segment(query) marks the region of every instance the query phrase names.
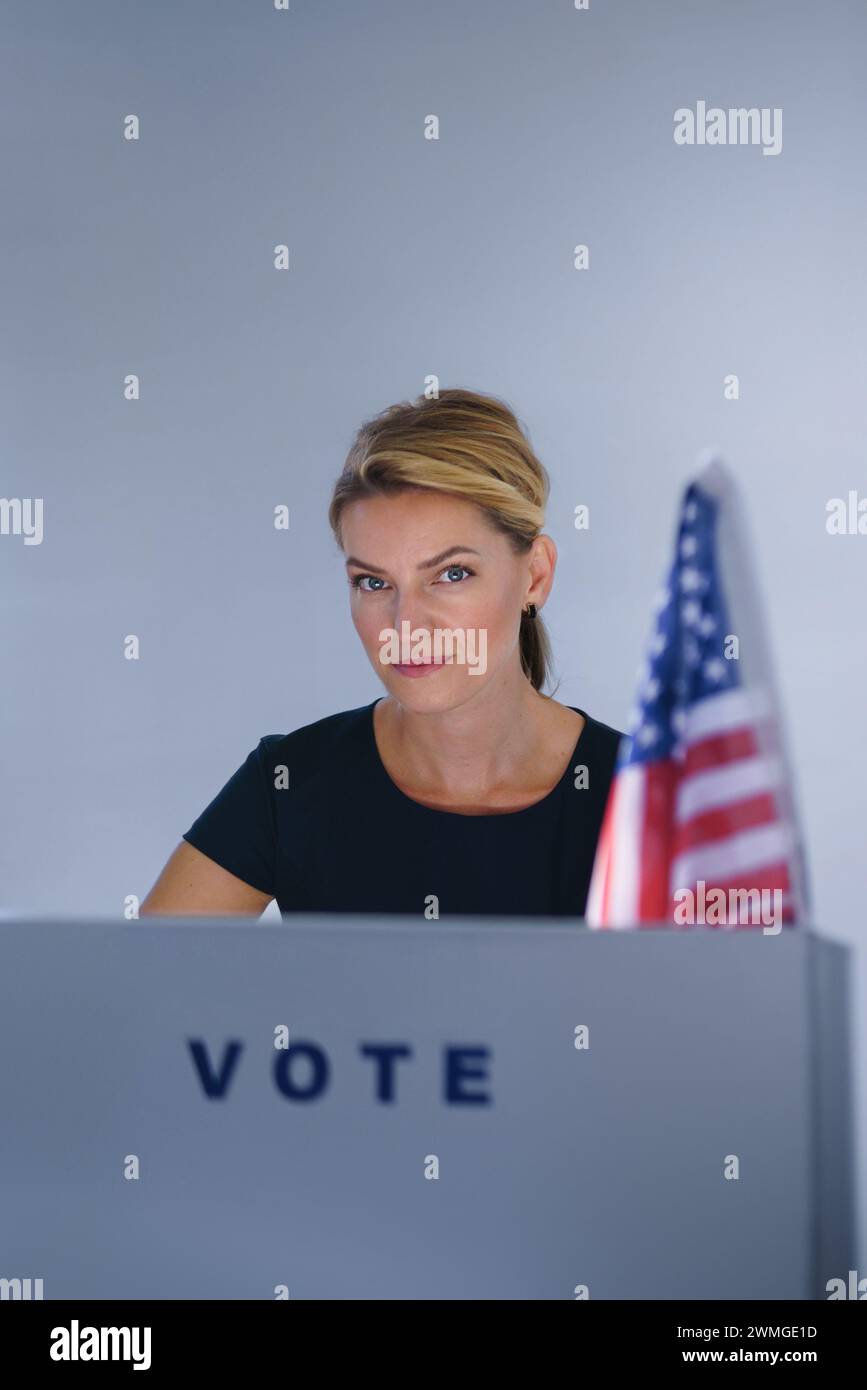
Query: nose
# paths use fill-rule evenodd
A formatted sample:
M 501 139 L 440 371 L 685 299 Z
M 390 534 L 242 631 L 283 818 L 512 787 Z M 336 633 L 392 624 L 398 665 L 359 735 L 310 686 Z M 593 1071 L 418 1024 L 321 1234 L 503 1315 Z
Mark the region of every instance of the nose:
M 392 622 L 399 634 L 403 631 L 403 622 L 408 624 L 407 630 L 411 633 L 419 628 L 430 633 L 435 625 L 429 603 L 416 589 L 408 588 L 395 590 Z

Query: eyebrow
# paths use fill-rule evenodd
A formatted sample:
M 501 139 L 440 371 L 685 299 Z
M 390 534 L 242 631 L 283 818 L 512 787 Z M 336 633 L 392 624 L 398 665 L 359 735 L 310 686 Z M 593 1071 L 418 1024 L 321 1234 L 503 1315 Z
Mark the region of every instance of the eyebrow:
M 420 563 L 416 568 L 421 571 L 430 568 L 456 553 L 480 555 L 478 551 L 470 547 L 462 546 L 452 546 L 426 561 Z M 384 574 L 384 571 L 375 566 L 367 564 L 354 556 L 346 558 L 346 566 L 354 565 L 374 574 Z

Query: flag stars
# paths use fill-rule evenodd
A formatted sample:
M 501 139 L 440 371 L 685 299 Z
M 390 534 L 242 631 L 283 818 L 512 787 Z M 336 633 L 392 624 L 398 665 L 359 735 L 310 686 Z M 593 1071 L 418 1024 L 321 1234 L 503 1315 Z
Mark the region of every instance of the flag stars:
M 703 668 L 704 675 L 707 679 L 716 683 L 724 681 L 727 671 L 726 662 L 721 658 L 717 656 L 711 658 L 704 663 Z
M 723 660 L 722 637 L 729 629 L 715 529 L 716 507 L 695 488 L 685 499 L 674 547 L 674 560 L 656 594 L 646 660 L 639 669 L 635 707 L 630 714 L 629 735 L 630 749 L 619 761 L 650 764 L 667 757 L 685 759 L 692 707 L 741 683 L 737 664 Z
M 706 586 L 706 581 L 700 570 L 690 566 L 686 566 L 681 572 L 679 581 L 681 590 L 685 593 L 692 593 L 703 590 Z
M 694 668 L 700 664 L 701 658 L 701 653 L 698 645 L 692 637 L 685 637 L 683 646 L 684 658 L 687 666 Z
M 629 719 L 629 728 L 630 736 L 634 736 L 642 723 L 643 715 L 643 711 L 639 708 L 635 708 L 630 712 Z

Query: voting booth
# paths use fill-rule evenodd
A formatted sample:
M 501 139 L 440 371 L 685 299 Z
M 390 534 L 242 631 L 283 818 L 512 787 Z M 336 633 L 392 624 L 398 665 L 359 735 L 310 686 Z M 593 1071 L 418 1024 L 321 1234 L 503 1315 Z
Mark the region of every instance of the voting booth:
M 228 918 L 0 923 L 0 1098 L 5 1129 L 0 1154 L 0 1279 L 30 1281 L 45 1299 L 826 1299 L 826 1283 L 852 1269 L 853 1190 L 847 949 L 805 929 L 590 932 L 580 922 L 339 918 L 311 915 L 273 925 Z

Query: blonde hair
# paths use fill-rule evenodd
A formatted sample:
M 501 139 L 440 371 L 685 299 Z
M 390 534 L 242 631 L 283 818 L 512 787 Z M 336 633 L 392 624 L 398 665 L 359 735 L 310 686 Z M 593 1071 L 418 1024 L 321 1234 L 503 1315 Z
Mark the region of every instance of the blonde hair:
M 355 499 L 419 488 L 450 494 L 478 504 L 494 527 L 508 537 L 517 553 L 526 553 L 544 525 L 544 510 L 549 490 L 549 478 L 518 419 L 505 403 L 491 396 L 460 389 L 446 389 L 435 398 L 422 397 L 390 406 L 363 424 L 357 432 L 333 492 L 328 517 L 337 542 L 343 549 L 340 522 L 343 509 Z M 551 645 L 541 619 L 522 613 L 519 639 L 521 667 L 535 689 L 539 692 L 550 674 Z

